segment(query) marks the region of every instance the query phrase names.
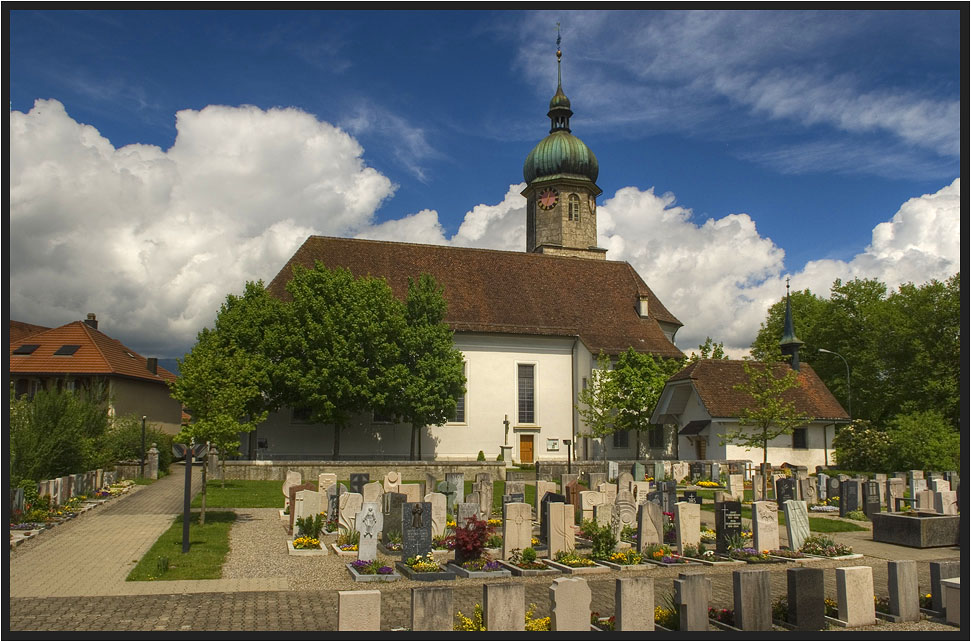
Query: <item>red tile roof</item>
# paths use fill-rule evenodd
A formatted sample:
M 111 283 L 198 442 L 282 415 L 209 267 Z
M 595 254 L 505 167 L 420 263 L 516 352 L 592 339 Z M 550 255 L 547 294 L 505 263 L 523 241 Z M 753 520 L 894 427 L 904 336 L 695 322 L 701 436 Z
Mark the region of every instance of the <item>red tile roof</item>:
M 50 329 L 49 327 L 41 326 L 13 320 L 9 320 L 9 341 L 12 342 L 18 341 L 31 335 Z
M 157 367 L 157 375 L 148 370 L 147 360 L 122 344 L 82 321 L 76 321 L 59 327 L 40 332 L 10 343 L 9 369 L 11 374 L 62 375 L 108 375 L 152 381 L 162 384 L 176 379 L 176 375 L 161 367 Z M 40 346 L 29 355 L 13 355 L 14 350 L 25 344 L 35 344 Z M 54 352 L 66 345 L 76 345 L 81 346 L 71 356 L 55 356 Z
M 592 353 L 617 354 L 632 346 L 635 350 L 673 358 L 684 356 L 667 338 L 658 322 L 679 326 L 683 325 L 668 311 L 628 263 L 527 253 L 393 242 L 313 236 L 309 237 L 267 287 L 271 294 L 286 299 L 285 283 L 291 278 L 293 263 L 311 268 L 317 259 L 329 268 L 346 267 L 357 277 L 368 276 L 384 277 L 397 297 L 404 299 L 409 279 L 429 272 L 442 287 L 448 303 L 447 320 L 454 331 L 579 337 Z M 648 299 L 649 317 L 643 318 L 637 313 L 640 296 Z
M 709 414 L 714 418 L 723 417 L 737 417 L 751 401 L 750 396 L 735 389 L 734 385 L 746 383 L 747 379 L 741 360 L 702 359 L 692 363 L 671 377 L 668 382 L 691 380 Z M 794 402 L 798 413 L 817 419 L 834 420 L 849 420 L 849 416 L 812 368 L 807 363 L 801 363 L 798 378 L 799 386 L 786 392 L 783 396 L 786 400 Z M 778 370 L 778 376 L 782 376 L 782 370 L 790 368 L 786 363 L 775 366 Z M 758 368 L 760 364 L 749 362 Z

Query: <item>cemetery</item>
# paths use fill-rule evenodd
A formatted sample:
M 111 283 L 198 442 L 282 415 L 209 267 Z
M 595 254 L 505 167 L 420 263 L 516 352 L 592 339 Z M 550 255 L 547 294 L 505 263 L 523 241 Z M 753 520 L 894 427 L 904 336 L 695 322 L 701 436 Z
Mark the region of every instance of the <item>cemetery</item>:
M 757 468 L 737 462 L 646 461 L 608 469 L 541 477 L 538 472 L 488 469 L 471 474 L 446 468 L 418 476 L 416 467 L 375 472 L 287 471 L 283 482 L 238 482 L 278 484 L 277 506 L 272 514 L 278 544 L 299 568 L 327 575 L 337 594 L 339 630 L 397 629 L 408 630 L 833 630 L 922 621 L 952 623 L 960 620 L 960 560 L 907 559 L 907 550 L 956 545 L 958 536 L 943 527 L 960 519 L 949 502 L 957 477 L 915 471 L 881 480 L 797 468 Z M 887 562 L 886 586 L 875 584 L 874 568 L 839 535 L 858 532 L 868 540 L 901 546 L 900 558 Z M 37 494 L 57 506 L 71 484 L 81 491 L 99 485 L 97 472 L 90 481 L 42 482 Z M 410 624 L 400 625 L 399 613 L 381 613 L 389 590 L 410 593 Z M 902 520 L 932 525 L 923 531 L 883 525 L 883 520 Z M 469 596 L 469 586 L 482 593 L 472 608 L 459 609 L 458 595 Z M 123 492 L 108 473 L 100 479 L 109 494 Z M 773 593 L 771 577 L 785 577 L 786 593 Z M 918 572 L 931 576 L 930 591 L 919 592 Z M 861 509 L 867 518 L 861 523 L 847 516 Z M 544 586 L 549 600 L 534 597 Z

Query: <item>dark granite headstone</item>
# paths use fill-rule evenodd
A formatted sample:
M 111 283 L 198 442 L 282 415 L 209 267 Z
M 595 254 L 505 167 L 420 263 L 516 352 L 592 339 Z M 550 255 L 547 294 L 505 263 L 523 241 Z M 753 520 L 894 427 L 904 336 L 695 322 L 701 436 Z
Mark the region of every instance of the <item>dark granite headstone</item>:
M 540 531 L 541 537 L 545 538 L 545 534 L 547 530 L 547 526 L 549 522 L 549 503 L 554 502 L 567 503 L 565 496 L 557 493 L 547 492 L 541 500 L 540 519 Z
M 646 472 L 645 466 L 639 462 L 635 462 L 631 468 L 631 472 L 634 482 L 641 482 L 645 480 Z
M 382 543 L 386 545 L 389 543 L 389 535 L 395 532 L 401 534 L 398 528 L 400 525 L 401 508 L 408 496 L 402 493 L 387 492 L 382 495 L 382 504 L 383 521 L 384 527 L 382 533 Z
M 525 493 L 514 493 L 512 494 L 507 494 L 502 496 L 502 504 L 513 503 L 525 503 Z
M 663 507 L 663 499 L 661 491 L 652 491 L 647 493 L 647 501 L 655 503 Z
M 869 517 L 871 514 L 881 512 L 881 507 L 879 482 L 875 481 L 869 481 L 864 484 L 864 493 L 863 512 Z
M 932 601 L 931 602 L 931 609 L 939 613 L 945 611 L 941 581 L 945 579 L 949 579 L 953 577 L 960 577 L 961 573 L 961 560 L 943 560 L 930 562 L 930 580 Z
M 776 481 L 775 493 L 777 504 L 781 507 L 784 502 L 788 500 L 796 500 L 795 480 L 791 478 L 781 478 Z
M 692 462 L 689 466 L 690 476 L 691 480 L 695 480 L 701 478 L 704 474 L 704 465 L 700 462 Z
M 661 483 L 662 503 L 663 512 L 674 513 L 674 505 L 677 501 L 677 484 L 673 481 L 665 481 Z
M 351 493 L 358 493 L 363 495 L 363 489 L 364 485 L 370 482 L 369 473 L 351 473 L 350 476 L 349 488 Z
M 824 570 L 820 568 L 801 567 L 787 569 L 787 621 L 796 631 L 821 630 L 826 628 L 824 596 Z
M 729 538 L 740 536 L 742 531 L 742 525 L 741 502 L 735 501 L 726 501 L 715 504 L 716 546 L 716 552 L 723 554 L 728 553 L 728 547 L 727 542 Z
M 402 559 L 428 554 L 431 550 L 432 544 L 432 513 L 431 502 L 404 502 L 401 506 L 400 520 L 402 539 Z
M 683 496 L 681 501 L 692 503 L 700 503 L 696 500 L 698 499 L 698 495 L 697 491 L 686 490 Z
M 855 480 L 847 480 L 840 482 L 839 497 L 839 513 L 841 517 L 845 517 L 848 512 L 860 510 L 859 482 Z
M 582 490 L 587 490 L 575 481 L 574 481 L 567 484 L 565 491 L 566 503 L 572 504 L 574 506 L 580 506 L 579 494 Z

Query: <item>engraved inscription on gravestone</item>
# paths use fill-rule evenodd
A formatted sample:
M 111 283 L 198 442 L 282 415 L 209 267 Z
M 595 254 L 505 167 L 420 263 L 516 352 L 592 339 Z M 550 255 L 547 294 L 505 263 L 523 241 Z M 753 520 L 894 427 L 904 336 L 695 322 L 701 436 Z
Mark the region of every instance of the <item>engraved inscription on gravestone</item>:
M 721 554 L 728 553 L 728 543 L 731 538 L 736 538 L 740 537 L 742 530 L 742 525 L 741 502 L 735 501 L 726 501 L 715 505 L 716 537 L 716 551 Z

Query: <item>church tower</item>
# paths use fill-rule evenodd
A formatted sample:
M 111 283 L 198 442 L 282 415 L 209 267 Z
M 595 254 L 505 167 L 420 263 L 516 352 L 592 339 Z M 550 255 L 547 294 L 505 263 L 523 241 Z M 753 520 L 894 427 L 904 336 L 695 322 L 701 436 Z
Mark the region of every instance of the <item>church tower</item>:
M 537 144 L 525 160 L 523 172 L 527 185 L 522 194 L 527 200 L 526 229 L 526 252 L 586 258 L 605 259 L 606 249 L 597 247 L 596 199 L 603 192 L 596 184 L 599 172 L 598 162 L 592 151 L 579 139 L 571 134 L 570 118 L 573 114 L 569 101 L 562 88 L 560 39 L 558 35 L 557 46 L 558 87 L 549 105 L 548 116 L 551 122 L 550 134 Z
M 797 338 L 794 331 L 794 326 L 790 302 L 789 287 L 789 280 L 787 277 L 787 291 L 784 321 L 783 336 L 779 343 L 783 355 L 787 357 L 793 370 L 798 371 L 800 366 L 799 355 L 799 349 L 805 343 Z

